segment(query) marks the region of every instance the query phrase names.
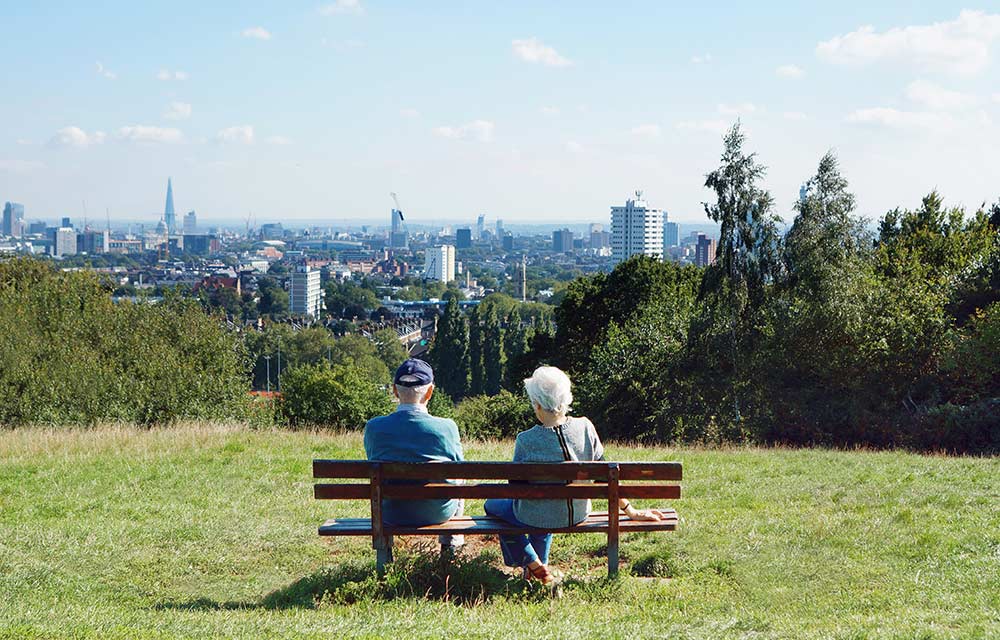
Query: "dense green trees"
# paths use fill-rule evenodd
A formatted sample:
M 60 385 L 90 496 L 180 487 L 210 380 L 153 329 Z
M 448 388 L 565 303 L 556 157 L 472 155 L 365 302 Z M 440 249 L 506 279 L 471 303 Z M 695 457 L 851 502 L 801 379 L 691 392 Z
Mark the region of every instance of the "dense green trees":
M 282 411 L 291 425 L 321 425 L 344 429 L 361 429 L 367 420 L 374 416 L 383 415 L 392 411 L 392 402 L 385 385 L 373 379 L 362 370 L 350 364 L 325 364 L 299 366 L 285 372 L 282 377 L 283 388 Z
M 30 259 L 17 259 L 0 262 L 0 424 L 92 424 L 105 421 L 150 424 L 168 423 L 182 419 L 244 419 L 248 406 L 245 350 L 238 334 L 229 331 L 219 319 L 206 315 L 196 301 L 171 295 L 161 304 L 113 303 L 110 293 L 112 285 L 89 272 L 57 272 L 49 264 Z

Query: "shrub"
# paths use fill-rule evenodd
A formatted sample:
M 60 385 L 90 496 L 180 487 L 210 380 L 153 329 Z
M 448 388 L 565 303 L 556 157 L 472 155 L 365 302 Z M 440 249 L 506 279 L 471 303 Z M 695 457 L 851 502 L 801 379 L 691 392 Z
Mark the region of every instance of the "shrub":
M 323 425 L 346 429 L 361 429 L 369 418 L 392 411 L 392 402 L 384 387 L 374 382 L 356 367 L 350 364 L 336 365 L 321 364 L 301 366 L 284 371 L 281 378 L 283 402 L 282 411 L 292 426 L 311 425 Z
M 946 404 L 931 408 L 915 419 L 908 420 L 899 428 L 908 440 L 906 444 L 919 450 L 932 450 L 979 454 L 995 454 L 1000 452 L 1000 397 L 965 406 Z
M 454 417 L 464 438 L 509 438 L 533 426 L 536 422 L 533 410 L 527 398 L 522 395 L 515 395 L 502 389 L 499 394 L 492 396 L 475 396 L 464 399 L 456 408 Z

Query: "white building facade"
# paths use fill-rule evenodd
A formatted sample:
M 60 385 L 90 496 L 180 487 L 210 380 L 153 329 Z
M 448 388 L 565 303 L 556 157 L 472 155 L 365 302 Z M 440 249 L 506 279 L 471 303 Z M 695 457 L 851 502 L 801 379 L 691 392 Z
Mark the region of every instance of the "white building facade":
M 424 270 L 425 278 L 440 281 L 446 283 L 455 280 L 455 247 L 451 245 L 444 245 L 427 248 L 425 255 L 425 265 Z
M 635 255 L 644 255 L 652 257 L 662 257 L 664 252 L 664 229 L 665 215 L 662 210 L 650 208 L 644 199 L 642 191 L 635 191 L 635 199 L 626 200 L 625 206 L 611 207 L 611 249 L 612 257 L 615 262 L 621 262 Z
M 320 272 L 308 266 L 298 266 L 292 274 L 289 291 L 289 302 L 290 312 L 295 315 L 309 316 L 314 319 L 319 318 L 323 295 L 320 279 Z

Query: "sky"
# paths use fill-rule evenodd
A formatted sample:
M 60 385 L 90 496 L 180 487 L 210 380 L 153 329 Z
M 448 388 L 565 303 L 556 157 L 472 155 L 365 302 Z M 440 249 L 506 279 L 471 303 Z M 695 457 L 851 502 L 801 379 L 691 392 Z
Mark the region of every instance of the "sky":
M 739 118 L 748 135 L 748 146 L 769 169 L 765 183 L 776 199 L 776 212 L 790 222 L 798 190 L 826 151 L 834 149 L 858 199 L 858 213 L 874 219 L 893 207 L 918 207 L 921 197 L 936 187 L 950 204 L 972 209 L 1000 198 L 1000 3 L 871 1 L 738 3 L 623 2 L 387 2 L 360 0 L 212 3 L 176 2 L 4 2 L 0 8 L 0 77 L 4 77 L 4 99 L 0 101 L 0 201 L 22 202 L 29 220 L 68 216 L 156 221 L 163 211 L 167 177 L 172 176 L 177 214 L 195 209 L 203 221 L 321 222 L 388 219 L 394 191 L 411 221 L 473 221 L 478 213 L 512 222 L 600 222 L 637 189 L 676 221 L 704 222 L 704 175 L 718 165 L 723 131 Z

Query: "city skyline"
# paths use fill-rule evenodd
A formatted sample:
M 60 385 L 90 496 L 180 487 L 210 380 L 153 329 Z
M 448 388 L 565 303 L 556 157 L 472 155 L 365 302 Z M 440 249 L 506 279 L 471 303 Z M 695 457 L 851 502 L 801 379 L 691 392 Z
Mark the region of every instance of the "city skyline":
M 872 218 L 896 206 L 915 207 L 923 195 L 937 187 L 949 203 L 973 209 L 1000 196 L 994 170 L 984 161 L 1000 142 L 1000 78 L 993 57 L 1000 38 L 1000 14 L 949 1 L 923 7 L 901 2 L 810 7 L 781 3 L 721 9 L 634 4 L 618 6 L 547 6 L 512 3 L 490 14 L 468 7 L 411 7 L 341 0 L 330 3 L 241 8 L 197 5 L 199 21 L 189 21 L 194 3 L 90 9 L 71 5 L 53 13 L 31 5 L 0 8 L 8 36 L 0 44 L 0 68 L 18 98 L 0 104 L 0 200 L 25 204 L 27 219 L 102 218 L 107 208 L 116 220 L 156 222 L 163 209 L 163 180 L 170 175 L 180 186 L 177 211 L 197 210 L 205 224 L 237 223 L 251 212 L 261 221 L 356 223 L 386 220 L 395 191 L 404 199 L 408 223 L 474 221 L 479 213 L 511 223 L 607 221 L 607 208 L 638 188 L 678 223 L 707 223 L 700 203 L 711 199 L 702 177 L 718 164 L 722 131 L 738 119 L 746 126 L 750 146 L 770 168 L 766 183 L 776 200 L 776 211 L 789 221 L 798 190 L 827 149 L 835 149 L 858 197 L 859 214 Z M 188 32 L 182 47 L 171 34 Z

